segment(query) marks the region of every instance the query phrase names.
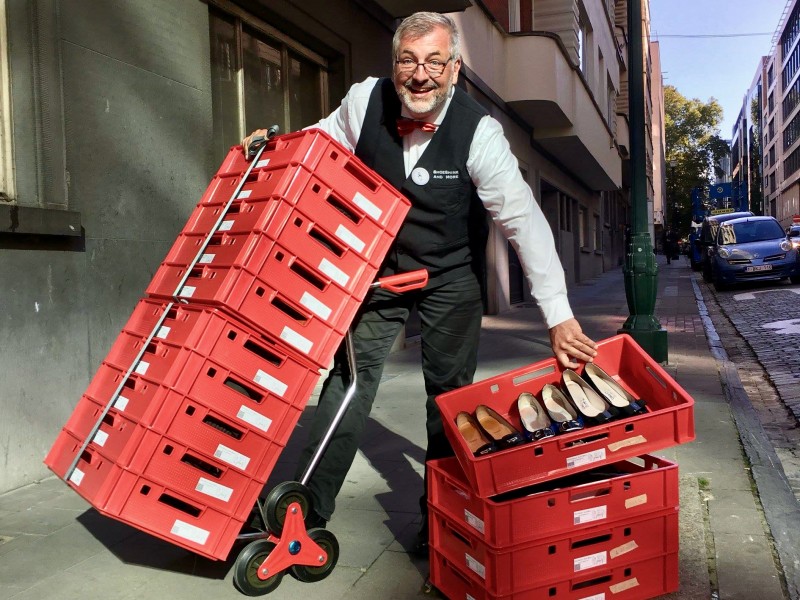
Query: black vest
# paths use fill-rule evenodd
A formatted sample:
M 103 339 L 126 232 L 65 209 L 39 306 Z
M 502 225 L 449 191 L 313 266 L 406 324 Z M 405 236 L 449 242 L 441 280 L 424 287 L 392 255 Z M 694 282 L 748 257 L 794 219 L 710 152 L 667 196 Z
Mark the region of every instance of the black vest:
M 396 119 L 401 115 L 401 105 L 391 79 L 385 78 L 378 81 L 371 95 L 355 154 L 411 201 L 412 207 L 384 261 L 381 276 L 424 268 L 429 271 L 430 285 L 438 285 L 462 276 L 473 269 L 483 282 L 485 248 L 488 229 L 485 210 L 479 199 L 466 167 L 470 146 L 479 121 L 488 112 L 461 89 L 456 88 L 444 119 L 414 168 L 424 168 L 430 177 L 426 184 L 418 185 L 405 175 L 402 141 L 396 130 Z

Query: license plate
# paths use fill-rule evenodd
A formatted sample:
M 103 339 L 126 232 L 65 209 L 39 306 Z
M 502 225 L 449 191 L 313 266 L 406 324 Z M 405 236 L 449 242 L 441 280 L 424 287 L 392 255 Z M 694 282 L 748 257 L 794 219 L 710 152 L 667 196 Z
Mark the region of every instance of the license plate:
M 772 270 L 772 265 L 761 265 L 757 266 L 752 266 L 746 267 L 745 271 L 748 272 L 768 271 Z

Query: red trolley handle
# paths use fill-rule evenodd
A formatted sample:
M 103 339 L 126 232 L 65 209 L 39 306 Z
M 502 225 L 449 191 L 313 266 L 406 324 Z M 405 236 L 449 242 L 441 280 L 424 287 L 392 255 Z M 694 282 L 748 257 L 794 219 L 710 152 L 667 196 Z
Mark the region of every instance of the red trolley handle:
M 428 283 L 428 272 L 424 269 L 413 271 L 385 277 L 379 279 L 370 286 L 374 288 L 379 287 L 397 293 L 401 293 L 422 288 Z

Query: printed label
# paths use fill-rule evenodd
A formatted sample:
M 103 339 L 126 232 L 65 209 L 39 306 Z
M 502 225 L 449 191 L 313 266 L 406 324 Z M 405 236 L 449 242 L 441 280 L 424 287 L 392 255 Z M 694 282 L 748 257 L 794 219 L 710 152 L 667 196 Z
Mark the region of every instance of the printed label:
M 339 225 L 334 235 L 354 249 L 359 253 L 363 252 L 366 243 L 360 239 L 343 225 Z
M 645 437 L 641 435 L 636 436 L 615 442 L 608 445 L 608 449 L 613 452 L 623 448 L 644 443 L 647 441 Z
M 184 286 L 180 291 L 178 295 L 184 297 L 192 297 L 196 290 L 196 287 L 192 286 Z
M 271 419 L 257 412 L 246 406 L 242 405 L 237 414 L 237 418 L 255 427 L 264 432 L 267 432 L 272 422 Z
M 585 597 L 579 600 L 605 600 L 605 592 L 597 594 L 591 596 Z
M 218 231 L 226 231 L 231 230 L 235 222 L 234 220 L 226 220 L 221 223 L 218 229 Z
M 212 263 L 215 257 L 215 254 L 203 254 L 200 258 L 198 262 L 201 264 L 208 264 Z
M 594 554 L 574 559 L 574 572 L 578 572 L 597 567 L 607 564 L 607 551 L 603 551 Z
M 614 594 L 639 586 L 638 579 L 634 577 L 628 580 L 609 586 L 610 591 Z
M 176 520 L 171 529 L 170 533 L 179 537 L 189 540 L 198 544 L 205 544 L 209 536 L 210 532 L 185 522 L 178 520 Z
M 253 380 L 261 386 L 278 396 L 283 397 L 288 387 L 288 385 L 267 373 L 259 369 L 253 379 Z
M 214 453 L 215 457 L 242 470 L 245 470 L 249 464 L 250 458 L 231 449 L 221 444 L 220 444 Z
M 262 168 L 268 165 L 270 161 L 269 157 L 264 159 L 262 159 L 257 162 L 254 168 Z
M 605 460 L 606 456 L 607 455 L 604 448 L 567 458 L 567 468 L 573 468 L 600 461 Z
M 468 554 L 465 554 L 465 557 L 468 568 L 477 574 L 483 579 L 485 579 L 485 569 L 484 565 L 479 562 Z
M 140 361 L 137 364 L 135 368 L 135 372 L 144 376 L 149 368 L 149 363 L 145 361 Z
M 609 551 L 610 558 L 613 559 L 621 555 L 632 551 L 638 548 L 638 544 L 633 540 L 621 545 Z
M 115 409 L 119 410 L 120 412 L 124 412 L 129 402 L 129 400 L 125 397 L 120 395 L 115 401 L 113 405 Z
M 362 194 L 358 191 L 353 198 L 353 203 L 363 210 L 364 212 L 378 222 L 382 215 L 382 210 L 376 205 Z
M 576 511 L 573 514 L 573 525 L 579 525 L 595 521 L 602 520 L 607 518 L 607 506 L 605 505 L 593 508 Z
M 468 593 L 467 592 L 465 600 L 475 600 L 475 598 L 471 595 Z
M 318 267 L 319 270 L 326 275 L 333 281 L 345 288 L 350 279 L 349 275 L 337 267 L 327 259 L 322 259 Z
M 108 433 L 101 430 L 98 430 L 94 437 L 92 441 L 99 446 L 103 447 L 105 444 L 109 436 Z
M 300 303 L 311 311 L 311 312 L 325 320 L 328 320 L 332 312 L 332 309 L 316 298 L 312 294 L 305 292 L 300 299 Z
M 252 192 L 252 190 L 241 190 L 237 197 L 237 199 L 245 199 L 249 198 Z
M 287 326 L 281 331 L 280 338 L 308 355 L 313 346 L 313 342 L 312 342 Z
M 79 469 L 75 468 L 73 472 L 69 478 L 69 481 L 73 482 L 76 486 L 80 486 L 85 474 Z
M 196 491 L 228 503 L 233 493 L 233 489 L 210 480 L 201 477 L 195 487 Z
M 167 326 L 161 326 L 156 334 L 156 338 L 157 337 L 161 339 L 166 339 L 169 334 L 171 330 L 171 327 Z
M 629 498 L 625 500 L 625 508 L 627 509 L 644 504 L 648 502 L 647 494 L 642 494 Z
M 486 533 L 485 532 L 485 526 L 484 521 L 473 514 L 469 511 L 465 509 L 464 514 L 466 522 L 475 529 L 482 534 Z

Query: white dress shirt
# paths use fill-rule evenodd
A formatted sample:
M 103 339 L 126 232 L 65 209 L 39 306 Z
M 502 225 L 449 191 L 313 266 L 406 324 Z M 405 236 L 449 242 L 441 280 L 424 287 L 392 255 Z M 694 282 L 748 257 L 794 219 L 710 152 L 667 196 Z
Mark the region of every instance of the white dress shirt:
M 549 328 L 573 317 L 568 298 L 563 268 L 557 255 L 551 230 L 530 188 L 521 176 L 516 158 L 511 151 L 499 122 L 487 114 L 480 120 L 472 141 L 466 166 L 481 200 L 489 213 L 516 250 L 533 296 Z M 314 126 L 323 129 L 353 153 L 357 145 L 371 93 L 378 80 L 371 77 L 364 81 L 353 85 L 337 109 Z M 408 177 L 434 134 L 417 129 L 403 137 L 405 172 Z M 440 125 L 445 117 L 454 89 L 432 121 Z M 412 117 L 403 106 L 402 116 Z

